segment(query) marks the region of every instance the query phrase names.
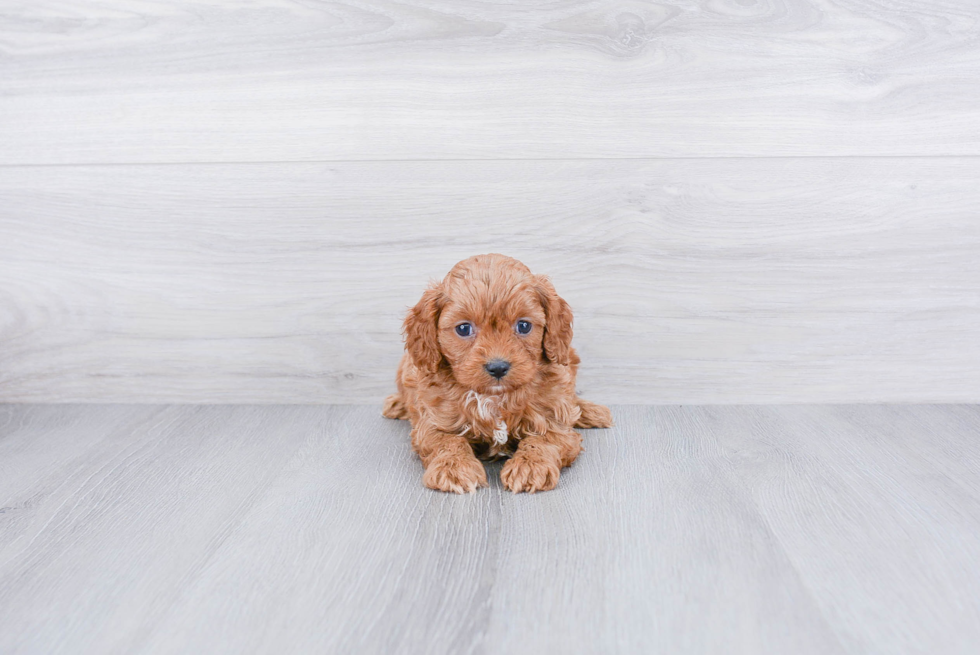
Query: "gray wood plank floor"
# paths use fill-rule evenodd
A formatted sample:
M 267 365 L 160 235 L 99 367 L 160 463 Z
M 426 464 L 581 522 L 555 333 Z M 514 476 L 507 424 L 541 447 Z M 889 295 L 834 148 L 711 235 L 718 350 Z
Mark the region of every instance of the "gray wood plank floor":
M 373 406 L 274 406 L 0 405 L 0 653 L 255 652 L 543 653 L 550 652 L 976 653 L 980 645 L 980 408 L 973 406 L 616 406 L 617 428 L 586 433 L 586 450 L 553 492 L 531 496 L 503 493 L 493 464 L 490 488 L 462 498 L 423 489 L 420 464 L 410 451 L 406 423 L 383 420 Z

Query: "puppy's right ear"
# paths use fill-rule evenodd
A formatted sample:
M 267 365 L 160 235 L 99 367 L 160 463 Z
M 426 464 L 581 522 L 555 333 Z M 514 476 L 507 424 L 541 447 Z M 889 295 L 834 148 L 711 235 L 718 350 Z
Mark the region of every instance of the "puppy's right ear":
M 443 356 L 439 347 L 437 327 L 439 314 L 444 304 L 444 297 L 440 286 L 432 286 L 425 292 L 420 300 L 408 313 L 404 322 L 404 330 L 406 341 L 406 349 L 416 366 L 420 370 L 432 373 L 436 372 L 442 360 Z

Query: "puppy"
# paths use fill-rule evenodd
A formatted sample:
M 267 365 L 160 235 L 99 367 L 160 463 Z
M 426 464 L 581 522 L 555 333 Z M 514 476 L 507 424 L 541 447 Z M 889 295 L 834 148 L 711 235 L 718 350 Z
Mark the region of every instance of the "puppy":
M 382 414 L 391 419 L 410 419 L 412 445 L 426 467 L 422 482 L 431 489 L 467 494 L 488 483 L 482 459 L 510 458 L 501 469 L 503 487 L 515 492 L 536 492 L 555 488 L 562 468 L 572 464 L 581 450 L 581 437 L 573 428 L 611 427 L 612 420 L 609 408 L 578 398 L 574 389 L 579 358 L 572 347 L 572 311 L 545 276 L 534 276 L 523 263 L 496 253 L 471 257 L 456 264 L 441 283 L 430 287 L 404 320 L 406 350 L 397 372 L 398 393 L 386 398 Z

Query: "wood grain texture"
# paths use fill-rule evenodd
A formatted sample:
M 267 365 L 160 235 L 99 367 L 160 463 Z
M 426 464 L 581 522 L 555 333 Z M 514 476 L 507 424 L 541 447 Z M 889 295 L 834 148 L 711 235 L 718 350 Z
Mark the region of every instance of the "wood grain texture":
M 331 417 L 331 409 L 318 409 L 310 419 L 310 408 L 290 407 L 267 412 L 246 407 L 190 408 L 159 407 L 19 408 L 0 407 L 0 461 L 15 476 L 0 483 L 0 604 L 4 605 L 0 642 L 1 652 L 75 652 L 84 644 L 95 652 L 130 652 L 145 640 L 150 618 L 165 613 L 256 500 L 261 489 L 280 472 L 293 454 Z M 309 433 L 293 431 L 294 424 L 301 424 Z
M 38 406 L 0 405 L 0 649 L 5 653 L 309 652 L 490 653 L 593 652 L 780 653 L 975 653 L 980 647 L 980 412 L 976 406 L 685 406 L 615 407 L 616 429 L 586 432 L 586 450 L 554 491 L 527 497 L 502 491 L 498 464 L 490 465 L 490 488 L 462 498 L 423 489 L 420 464 L 410 451 L 407 424 L 381 419 L 375 407 Z
M 138 2 L 39 0 L 11 5 L 0 16 L 0 164 L 343 160 L 585 158 L 808 155 L 980 155 L 980 8 L 974 0 L 933 0 L 926 2 L 843 0 L 689 0 L 535 3 L 490 3 L 465 0 L 376 1 L 319 3 L 279 0 L 242 3 L 183 1 Z
M 377 402 L 391 390 L 401 347 L 400 320 L 431 278 L 441 278 L 457 260 L 481 252 L 507 252 L 550 276 L 576 311 L 576 345 L 584 358 L 579 389 L 599 402 L 978 402 L 980 393 L 980 158 L 835 159 L 805 158 L 572 162 L 408 162 L 106 167 L 10 167 L 0 170 L 0 401 L 274 402 Z

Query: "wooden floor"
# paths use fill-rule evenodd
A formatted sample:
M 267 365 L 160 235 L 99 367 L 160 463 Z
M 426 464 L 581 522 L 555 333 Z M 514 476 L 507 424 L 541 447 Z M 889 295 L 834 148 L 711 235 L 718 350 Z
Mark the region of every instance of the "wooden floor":
M 0 653 L 71 652 L 590 653 L 977 653 L 980 647 L 980 408 L 974 406 L 623 406 L 615 408 L 618 427 L 586 434 L 587 449 L 554 491 L 530 496 L 504 493 L 495 474 L 488 489 L 460 498 L 423 489 L 420 463 L 410 452 L 407 424 L 381 419 L 375 406 L 290 406 L 0 405 Z

